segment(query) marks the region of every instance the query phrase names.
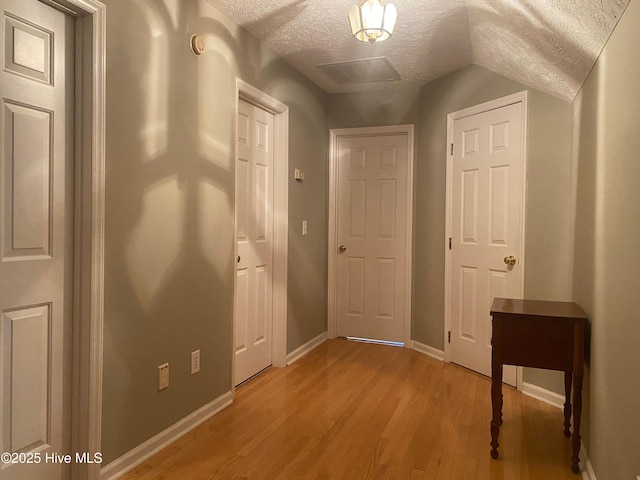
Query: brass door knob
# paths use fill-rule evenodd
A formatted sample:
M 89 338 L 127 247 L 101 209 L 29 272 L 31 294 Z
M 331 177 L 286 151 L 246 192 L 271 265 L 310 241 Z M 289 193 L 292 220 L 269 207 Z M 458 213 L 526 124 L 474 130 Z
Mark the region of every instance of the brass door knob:
M 516 258 L 513 256 L 508 256 L 504 258 L 504 263 L 511 266 L 515 265 L 516 261 Z
M 338 249 L 340 253 L 344 253 L 347 249 L 347 246 L 343 244 L 339 246 Z

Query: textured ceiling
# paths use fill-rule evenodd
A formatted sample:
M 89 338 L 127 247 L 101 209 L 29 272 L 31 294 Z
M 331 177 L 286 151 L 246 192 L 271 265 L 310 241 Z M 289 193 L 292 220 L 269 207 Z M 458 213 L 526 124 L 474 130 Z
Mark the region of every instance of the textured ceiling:
M 329 93 L 335 93 L 421 85 L 472 63 L 476 64 L 529 86 L 569 101 L 574 98 L 623 12 L 629 0 L 392 0 L 399 13 L 393 37 L 379 44 L 364 44 L 351 37 L 347 14 L 354 0 L 209 0 L 210 3 Z M 401 75 L 401 80 L 377 83 L 336 83 L 315 66 L 319 64 L 357 60 L 373 57 L 385 57 Z

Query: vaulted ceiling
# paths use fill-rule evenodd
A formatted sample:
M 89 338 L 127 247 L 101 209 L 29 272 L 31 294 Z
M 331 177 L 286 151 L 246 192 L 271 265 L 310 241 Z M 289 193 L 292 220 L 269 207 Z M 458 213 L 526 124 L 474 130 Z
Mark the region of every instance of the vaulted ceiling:
M 330 94 L 335 93 L 421 85 L 470 64 L 476 64 L 528 86 L 569 101 L 574 98 L 630 0 L 392 0 L 399 13 L 393 37 L 379 44 L 364 44 L 351 37 L 347 14 L 355 0 L 208 0 L 213 5 Z M 400 75 L 400 80 L 361 83 L 336 81 L 318 68 L 318 64 L 351 61 L 384 56 Z

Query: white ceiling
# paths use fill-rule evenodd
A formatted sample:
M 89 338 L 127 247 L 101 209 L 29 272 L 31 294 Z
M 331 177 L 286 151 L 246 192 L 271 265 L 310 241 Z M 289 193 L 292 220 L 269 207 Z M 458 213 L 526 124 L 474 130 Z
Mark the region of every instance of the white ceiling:
M 568 101 L 574 98 L 630 0 L 392 0 L 399 13 L 393 37 L 379 44 L 364 44 L 352 38 L 347 17 L 349 9 L 357 0 L 208 0 L 213 5 L 326 91 L 334 93 L 421 85 L 470 64 L 477 64 L 504 76 Z M 319 64 L 356 60 L 374 57 L 386 57 L 399 73 L 402 80 L 378 83 L 336 83 L 315 66 Z

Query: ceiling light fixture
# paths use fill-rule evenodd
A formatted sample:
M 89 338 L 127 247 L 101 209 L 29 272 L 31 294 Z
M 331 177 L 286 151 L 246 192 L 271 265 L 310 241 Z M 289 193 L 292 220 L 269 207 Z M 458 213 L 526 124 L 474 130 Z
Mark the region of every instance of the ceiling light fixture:
M 357 39 L 365 43 L 373 43 L 380 42 L 388 38 L 392 35 L 397 16 L 397 10 L 393 4 L 387 4 L 385 0 L 362 0 L 359 4 L 353 5 L 349 13 L 349 20 L 353 36 Z

